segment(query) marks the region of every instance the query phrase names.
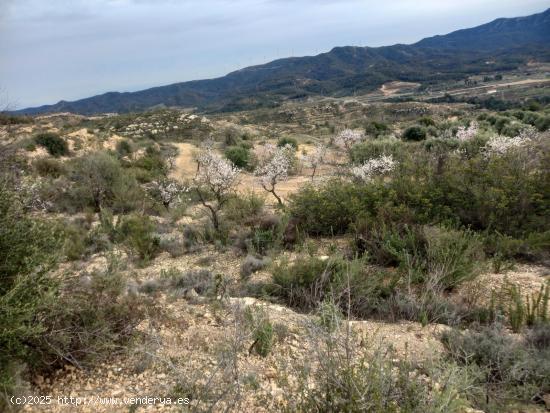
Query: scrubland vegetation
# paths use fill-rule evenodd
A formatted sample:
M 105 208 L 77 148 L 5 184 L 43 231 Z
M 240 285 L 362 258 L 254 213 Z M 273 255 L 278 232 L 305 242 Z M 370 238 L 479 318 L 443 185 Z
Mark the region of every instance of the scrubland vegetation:
M 364 104 L 334 101 L 203 117 L 170 110 L 92 119 L 74 117 L 9 119 L 11 137 L 2 143 L 0 195 L 0 407 L 14 410 L 8 396 L 38 390 L 45 377 L 51 386 L 66 365 L 88 372 L 114 360 L 140 360 L 141 369 L 164 368 L 171 394 L 189 397 L 194 411 L 338 411 L 463 412 L 468 408 L 491 412 L 550 407 L 550 338 L 548 265 L 550 261 L 550 107 L 525 104 L 506 111 L 475 110 L 467 104 Z M 192 374 L 184 368 L 190 361 L 160 352 L 162 324 L 178 331 L 214 323 L 222 336 L 211 333 L 216 353 L 195 359 Z M 441 349 L 425 358 L 397 350 L 391 334 L 380 341 L 375 332 L 366 333 L 356 326 L 387 325 L 414 325 L 434 337 Z M 527 265 L 543 271 L 534 286 L 514 279 L 514 268 Z M 215 314 L 213 320 L 185 321 L 196 310 Z M 503 274 L 498 285 L 484 285 L 486 274 Z M 243 368 L 250 363 L 261 366 L 270 376 Z M 169 313 L 175 304 L 179 316 Z

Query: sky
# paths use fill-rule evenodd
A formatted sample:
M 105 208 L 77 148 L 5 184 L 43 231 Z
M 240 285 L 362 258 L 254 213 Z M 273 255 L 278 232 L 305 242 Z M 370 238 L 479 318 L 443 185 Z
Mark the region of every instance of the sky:
M 413 43 L 423 38 L 485 23 L 499 17 L 516 17 L 540 12 L 550 7 L 549 0 L 297 0 L 0 0 L 0 94 L 16 108 L 55 103 L 60 100 L 74 100 L 110 91 L 132 91 L 184 81 L 217 77 L 247 66 L 264 63 L 281 57 L 313 55 L 328 51 L 336 46 L 379 46 L 400 43 Z

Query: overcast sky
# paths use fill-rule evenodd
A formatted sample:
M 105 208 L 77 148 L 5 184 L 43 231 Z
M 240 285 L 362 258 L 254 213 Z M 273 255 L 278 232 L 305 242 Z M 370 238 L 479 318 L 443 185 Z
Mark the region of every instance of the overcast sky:
M 532 14 L 550 7 L 549 0 L 285 0 L 0 0 L 0 89 L 19 108 L 81 98 L 109 91 L 131 91 L 188 80 L 216 77 L 246 66 L 263 63 L 280 57 L 312 55 L 327 51 L 338 45 L 377 46 L 399 43 L 412 43 L 424 37 L 482 24 L 498 17 L 512 17 Z

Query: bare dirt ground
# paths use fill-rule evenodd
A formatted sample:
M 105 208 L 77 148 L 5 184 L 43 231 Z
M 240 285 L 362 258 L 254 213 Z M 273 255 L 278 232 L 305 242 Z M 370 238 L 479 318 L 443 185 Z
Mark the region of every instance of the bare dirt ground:
M 198 387 L 207 383 L 209 377 L 208 373 L 216 370 L 221 349 L 228 339 L 236 334 L 235 327 L 230 321 L 213 311 L 209 305 L 180 300 L 173 301 L 165 296 L 155 298 L 164 310 L 162 322 L 146 320 L 139 326 L 144 339 L 131 353 L 118 355 L 106 364 L 87 371 L 70 368 L 60 371 L 53 380 L 38 378 L 35 389 L 41 394 L 53 395 L 55 399 L 63 395 L 84 398 L 164 397 L 174 396 L 176 387 L 192 383 Z M 308 317 L 281 306 L 263 303 L 251 298 L 230 299 L 227 305 L 237 312 L 239 307 L 264 306 L 273 322 L 285 325 L 288 329 L 286 336 L 275 344 L 274 351 L 267 357 L 263 358 L 253 354 L 239 354 L 238 367 L 244 376 L 253 377 L 257 384 L 252 388 L 243 387 L 244 399 L 240 410 L 244 412 L 270 412 L 275 407 L 272 403 L 283 402 L 284 394 L 279 385 L 283 373 L 280 366 L 291 366 L 311 351 L 310 345 L 302 333 L 310 321 Z M 352 329 L 376 345 L 393 346 L 400 355 L 421 359 L 436 357 L 443 350 L 436 336 L 447 327 L 438 325 L 423 327 L 417 323 L 405 322 L 392 324 L 370 321 L 352 322 Z M 65 406 L 55 403 L 50 406 L 26 406 L 24 411 L 75 412 L 128 412 L 128 406 L 107 405 Z M 182 407 L 161 406 L 157 404 L 146 411 L 175 411 Z M 261 399 L 273 400 L 266 405 Z
M 406 82 L 402 82 L 396 81 L 394 82 L 390 82 L 383 85 L 380 89 L 384 96 L 388 97 L 398 93 L 405 89 L 416 89 L 422 85 L 418 83 Z
M 170 175 L 172 178 L 180 180 L 188 180 L 192 179 L 195 175 L 197 168 L 196 162 L 194 160 L 194 154 L 198 149 L 196 146 L 190 143 L 172 143 L 178 150 L 178 154 L 174 162 L 173 170 Z
M 519 264 L 510 270 L 499 273 L 489 272 L 482 274 L 472 282 L 464 283 L 457 292 L 457 296 L 465 300 L 477 300 L 477 303 L 488 304 L 492 298 L 494 293 L 498 295 L 502 293 L 502 288 L 508 286 L 515 286 L 519 288 L 521 293 L 524 297 L 536 295 L 550 278 L 550 272 L 548 268 L 543 266 Z

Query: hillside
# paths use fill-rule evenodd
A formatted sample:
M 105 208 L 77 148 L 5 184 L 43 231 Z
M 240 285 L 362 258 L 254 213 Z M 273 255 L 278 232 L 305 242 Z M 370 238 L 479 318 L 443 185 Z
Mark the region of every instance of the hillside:
M 282 413 L 286 412 L 541 413 L 550 410 L 550 188 L 547 164 L 550 157 L 550 104 L 526 99 L 550 95 L 544 87 L 528 83 L 504 93 L 522 94 L 521 103 L 500 112 L 463 103 L 387 102 L 367 103 L 348 97 L 306 101 L 288 100 L 279 107 L 198 116 L 175 108 L 109 116 L 54 115 L 0 119 L 0 412 L 75 412 L 82 413 L 175 412 Z M 42 396 L 46 407 L 18 394 Z
M 180 83 L 127 93 L 112 92 L 72 102 L 61 101 L 56 104 L 21 110 L 17 113 L 32 114 L 63 112 L 90 114 L 112 112 L 124 113 L 143 110 L 156 106 L 196 107 L 207 110 L 233 110 L 249 107 L 272 106 L 286 99 L 300 98 L 313 95 L 330 96 L 342 96 L 372 91 L 386 82 L 395 80 L 421 83 L 425 85 L 450 80 L 462 79 L 470 75 L 495 72 L 513 69 L 530 60 L 550 61 L 550 8 L 545 12 L 526 17 L 499 19 L 484 25 L 422 40 L 414 45 L 397 45 L 373 48 L 369 47 L 338 47 L 317 56 L 280 59 L 263 65 L 249 67 L 231 73 L 221 78 Z

